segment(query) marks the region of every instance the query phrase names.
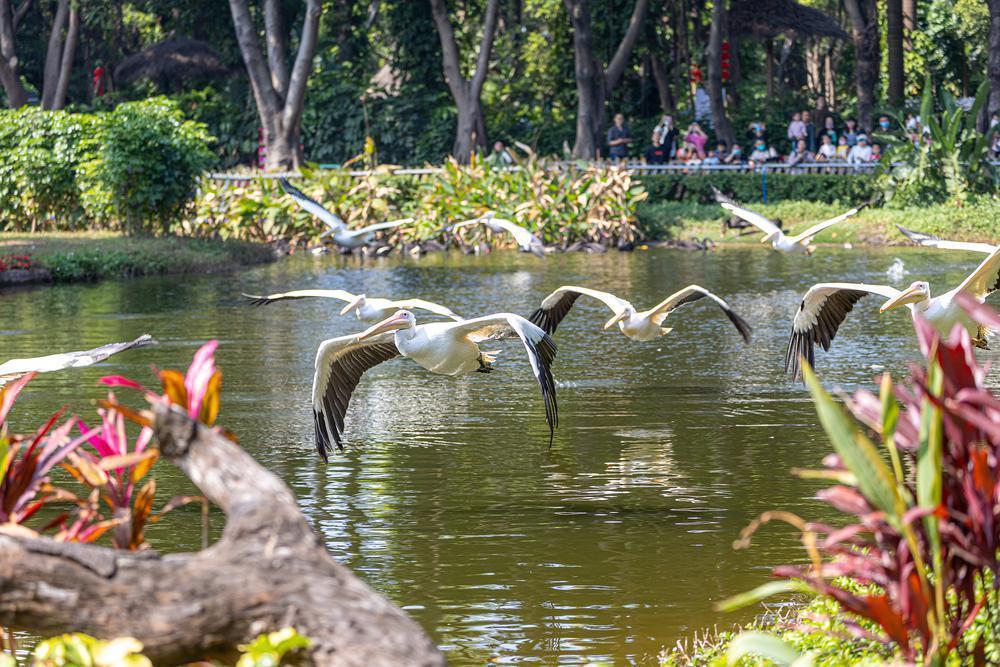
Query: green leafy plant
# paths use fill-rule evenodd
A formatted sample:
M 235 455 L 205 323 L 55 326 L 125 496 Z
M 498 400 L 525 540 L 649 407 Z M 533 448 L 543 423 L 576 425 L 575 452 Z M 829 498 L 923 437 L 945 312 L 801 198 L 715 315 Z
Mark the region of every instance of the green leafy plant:
M 126 637 L 103 641 L 82 633 L 73 633 L 59 636 L 41 641 L 33 651 L 31 664 L 37 667 L 152 667 L 152 662 L 141 654 L 144 645 L 134 638 Z
M 948 91 L 943 90 L 935 97 L 933 82 L 928 74 L 924 87 L 921 103 L 920 114 L 926 133 L 917 143 L 891 135 L 878 136 L 889 144 L 881 168 L 880 181 L 887 200 L 906 205 L 918 205 L 950 200 L 963 203 L 974 193 L 986 193 L 994 187 L 993 167 L 989 161 L 989 133 L 979 133 L 976 128 L 976 119 L 989 94 L 988 81 L 982 81 L 969 111 L 960 107 Z M 940 106 L 940 114 L 934 107 Z
M 276 667 L 281 664 L 284 657 L 288 654 L 308 647 L 311 643 L 308 638 L 298 633 L 296 629 L 291 627 L 287 627 L 280 630 L 258 636 L 254 641 L 247 645 L 239 646 L 242 654 L 236 663 L 237 667 Z
M 1000 604 L 995 585 L 1000 568 L 1000 507 L 994 502 L 1000 492 L 1000 402 L 985 384 L 985 371 L 977 364 L 968 332 L 960 324 L 944 339 L 924 319 L 914 320 L 927 367 L 914 369 L 907 384 L 897 385 L 885 374 L 878 395 L 859 389 L 847 403 L 848 410 L 869 430 L 879 435 L 880 448 L 821 386 L 809 368 L 803 370 L 819 416 L 836 454 L 826 461 L 827 470 L 799 472 L 802 476 L 835 482 L 817 496 L 854 521 L 843 528 L 807 521 L 786 512 L 767 512 L 742 533 L 740 545 L 746 545 L 757 528 L 773 520 L 785 521 L 800 531 L 809 559 L 808 566 L 780 566 L 773 571 L 780 579 L 726 602 L 725 608 L 739 607 L 773 595 L 808 590 L 835 600 L 843 611 L 877 624 L 879 639 L 892 644 L 904 661 L 939 665 L 955 659 L 974 664 L 995 663 L 1000 655 L 996 630 L 1000 625 Z M 972 319 L 987 326 L 1000 326 L 1000 317 L 965 294 L 956 297 Z M 853 588 L 836 583 L 837 576 L 857 584 Z M 982 632 L 983 623 L 993 631 Z
M 125 230 L 131 233 L 168 232 L 172 221 L 179 216 L 194 196 L 199 178 L 216 160 L 208 146 L 211 138 L 202 124 L 186 120 L 176 104 L 164 98 L 152 98 L 147 100 L 122 104 L 103 117 L 99 157 L 84 165 L 81 187 L 84 193 L 83 201 L 89 215 L 95 220 L 118 221 Z

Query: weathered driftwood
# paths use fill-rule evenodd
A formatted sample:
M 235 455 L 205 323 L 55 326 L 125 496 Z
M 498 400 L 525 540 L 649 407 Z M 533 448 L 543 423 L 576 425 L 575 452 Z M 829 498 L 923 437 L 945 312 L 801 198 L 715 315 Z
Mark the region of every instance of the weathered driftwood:
M 299 510 L 290 489 L 241 448 L 175 410 L 157 408 L 155 431 L 163 457 L 177 465 L 228 518 L 220 541 L 202 552 L 160 556 L 152 552 L 129 553 L 92 545 L 64 544 L 45 539 L 0 536 L 0 625 L 47 635 L 79 630 L 99 637 L 130 636 L 140 639 L 154 664 L 180 664 L 204 658 L 231 656 L 235 647 L 260 633 L 291 625 L 313 640 L 307 655 L 316 666 L 442 665 L 443 657 L 416 623 L 332 558 Z

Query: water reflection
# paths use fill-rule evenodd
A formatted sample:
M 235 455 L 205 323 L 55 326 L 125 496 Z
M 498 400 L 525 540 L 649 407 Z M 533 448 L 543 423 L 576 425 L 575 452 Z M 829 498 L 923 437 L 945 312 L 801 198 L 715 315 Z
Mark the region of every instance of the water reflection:
M 896 255 L 914 276 L 928 278 L 936 292 L 954 286 L 979 261 L 977 256 L 921 251 L 825 252 L 809 260 L 751 249 L 704 254 L 666 251 L 554 256 L 544 262 L 512 252 L 483 258 L 446 255 L 368 261 L 330 257 L 303 257 L 233 276 L 164 278 L 29 290 L 0 294 L 0 358 L 31 356 L 57 349 L 78 349 L 151 332 L 163 343 L 158 348 L 114 357 L 99 367 L 37 377 L 14 415 L 15 426 L 27 430 L 61 404 L 87 413 L 101 393 L 95 379 L 110 372 L 150 380 L 149 366 L 185 366 L 199 343 L 218 336 L 225 388 L 222 418 L 254 456 L 288 482 L 333 554 L 410 612 L 441 643 L 453 664 L 533 662 L 578 664 L 594 660 L 643 664 L 679 637 L 720 621 L 711 603 L 764 581 L 771 565 L 799 557 L 794 535 L 777 527 L 763 532 L 749 552 L 733 552 L 731 544 L 741 527 L 762 510 L 778 507 L 818 516 L 812 485 L 790 477 L 789 468 L 815 465 L 827 450 L 806 394 L 784 377 L 780 366 L 792 314 L 807 286 L 824 279 L 881 282 Z M 608 318 L 603 306 L 581 300 L 560 327 L 556 365 L 562 423 L 550 450 L 541 400 L 519 345 L 504 346 L 497 373 L 454 378 L 431 375 L 402 359 L 371 370 L 355 393 L 348 416 L 347 450 L 324 465 L 315 454 L 309 404 L 313 361 L 319 340 L 358 330 L 357 320 L 337 317 L 338 303 L 318 301 L 246 307 L 238 294 L 302 288 L 339 288 L 376 295 L 403 294 L 430 298 L 469 316 L 500 310 L 527 313 L 561 284 L 583 284 L 621 294 L 644 308 L 692 281 L 724 296 L 755 328 L 754 345 L 745 346 L 716 308 L 695 304 L 670 317 L 671 335 L 649 344 L 636 343 L 599 327 Z M 877 368 L 901 372 L 917 352 L 907 316 L 878 316 L 871 304 L 859 304 L 829 353 L 819 353 L 818 367 L 828 385 L 851 387 L 869 383 Z M 150 532 L 157 548 L 168 551 L 198 548 L 199 510 L 183 508 Z M 182 476 L 165 465 L 157 475 L 163 498 L 193 490 Z M 222 529 L 222 516 L 212 513 L 213 536 Z

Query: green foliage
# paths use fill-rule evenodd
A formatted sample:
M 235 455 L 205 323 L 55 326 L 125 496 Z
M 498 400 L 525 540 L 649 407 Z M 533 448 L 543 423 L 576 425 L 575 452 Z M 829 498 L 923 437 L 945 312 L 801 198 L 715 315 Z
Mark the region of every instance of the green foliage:
M 38 229 L 58 220 L 61 226 L 75 227 L 82 222 L 83 216 L 76 174 L 83 164 L 95 158 L 99 141 L 97 118 L 93 115 L 42 111 L 30 106 L 19 110 L 0 112 L 0 147 L 6 156 L 0 172 L 0 225 L 16 228 L 27 227 Z
M 203 125 L 186 120 L 176 104 L 164 98 L 122 104 L 104 118 L 100 156 L 85 166 L 84 204 L 91 216 L 99 220 L 117 220 L 128 233 L 152 232 L 154 222 L 165 232 L 169 229 L 170 222 L 180 214 L 194 195 L 200 175 L 215 162 L 207 144 L 211 139 Z
M 636 206 L 647 197 L 642 185 L 623 169 L 583 164 L 559 170 L 527 149 L 512 169 L 496 168 L 480 158 L 465 167 L 450 160 L 436 173 L 423 177 L 397 176 L 384 168 L 371 171 L 364 177 L 353 177 L 344 169 L 304 171 L 305 179 L 296 185 L 354 227 L 408 216 L 417 218 L 416 222 L 398 230 L 402 242 L 422 241 L 452 222 L 477 217 L 490 209 L 533 230 L 548 242 L 571 243 L 576 241 L 617 242 L 635 240 L 640 234 L 634 223 Z M 244 182 L 202 182 L 195 219 L 182 225 L 184 233 L 259 241 L 282 239 L 293 241 L 313 240 L 326 230 L 322 223 L 298 207 L 272 179 L 249 179 Z
M 235 667 L 276 667 L 281 664 L 283 658 L 288 654 L 308 647 L 311 642 L 308 638 L 300 634 L 293 627 L 287 627 L 278 631 L 258 636 L 252 643 L 240 647 L 242 654 L 237 662 Z
M 640 178 L 649 194 L 649 202 L 657 202 L 665 200 L 706 203 L 714 203 L 712 187 L 716 187 L 738 201 L 748 203 L 761 202 L 765 180 L 762 174 L 750 172 L 728 172 L 701 174 L 696 172 L 691 174 L 677 173 L 644 174 Z M 767 201 L 771 202 L 787 200 L 804 200 L 832 204 L 854 204 L 871 199 L 878 192 L 874 177 L 867 174 L 836 174 L 812 173 L 802 174 L 768 173 L 766 177 Z
M 949 200 L 961 203 L 966 201 L 971 194 L 991 192 L 995 189 L 993 168 L 989 161 L 990 135 L 978 132 L 975 126 L 977 116 L 989 93 L 988 82 L 984 81 L 980 87 L 970 111 L 966 111 L 957 105 L 950 93 L 943 89 L 936 97 L 929 74 L 924 87 L 920 116 L 929 135 L 918 144 L 890 136 L 882 136 L 890 143 L 884 159 L 880 181 L 887 200 L 898 205 L 921 205 Z M 940 114 L 935 109 L 935 105 L 940 107 Z
M 107 641 L 98 639 L 83 633 L 71 633 L 43 640 L 38 644 L 32 654 L 30 664 L 34 667 L 152 667 L 152 662 L 142 654 L 143 644 L 133 637 L 122 637 Z M 241 654 L 236 663 L 237 667 L 279 667 L 288 655 L 307 648 L 311 641 L 289 626 L 278 631 L 259 635 L 252 643 L 240 647 Z M 11 667 L 17 664 L 13 657 L 0 653 L 0 667 Z
M 152 662 L 141 654 L 143 644 L 130 636 L 107 641 L 103 641 L 82 633 L 67 634 L 44 640 L 38 644 L 32 655 L 32 665 L 39 667 L 152 667 Z

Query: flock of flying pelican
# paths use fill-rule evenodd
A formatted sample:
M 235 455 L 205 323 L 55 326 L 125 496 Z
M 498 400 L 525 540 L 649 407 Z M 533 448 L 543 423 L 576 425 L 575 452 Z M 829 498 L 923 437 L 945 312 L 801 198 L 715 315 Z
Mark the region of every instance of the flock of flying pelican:
M 647 310 L 639 311 L 628 301 L 610 293 L 586 287 L 562 286 L 546 297 L 528 319 L 513 313 L 497 313 L 466 319 L 445 306 L 418 298 L 396 300 L 337 290 L 307 289 L 262 296 L 244 295 L 253 304 L 264 305 L 283 300 L 326 298 L 346 303 L 340 312 L 372 325 L 362 332 L 322 341 L 317 351 L 311 401 L 317 450 L 325 461 L 334 447 L 341 448 L 348 406 L 354 391 L 366 371 L 395 357 L 404 356 L 432 373 L 452 376 L 473 372 L 490 373 L 494 368 L 494 353 L 480 348 L 486 342 L 517 338 L 523 345 L 542 396 L 551 442 L 559 419 L 555 381 L 551 371 L 557 348 L 552 336 L 580 297 L 602 301 L 614 315 L 603 326 L 605 330 L 616 326 L 629 339 L 641 342 L 656 340 L 672 330 L 662 325 L 675 310 L 706 298 L 728 318 L 745 343 L 750 344 L 752 328 L 723 298 L 698 285 L 688 285 Z M 794 315 L 783 366 L 796 380 L 800 376 L 802 359 L 814 365 L 816 345 L 828 351 L 837 331 L 859 300 L 871 294 L 884 298 L 879 313 L 906 306 L 914 318 L 921 316 L 945 334 L 958 322 L 968 329 L 978 347 L 987 346 L 987 330 L 968 316 L 954 298 L 963 291 L 981 302 L 1000 287 L 1000 246 L 951 241 L 899 228 L 910 241 L 924 247 L 984 253 L 986 257 L 958 287 L 932 298 L 928 282 L 918 280 L 902 291 L 886 285 L 838 282 L 818 283 L 807 290 Z M 719 205 L 764 233 L 762 240 L 778 252 L 812 255 L 816 248 L 811 241 L 820 232 L 857 214 L 864 204 L 789 237 L 776 222 L 741 206 L 716 190 Z M 109 344 L 92 350 L 0 363 L 0 385 L 26 374 L 94 364 L 125 350 L 153 344 L 148 334 L 128 343 Z M 352 231 L 339 217 L 282 179 L 282 187 L 301 207 L 326 223 L 330 240 L 339 247 L 354 249 L 372 242 L 376 232 L 408 224 L 410 219 L 391 221 Z M 479 218 L 453 224 L 438 231 L 447 232 L 480 223 L 495 233 L 511 233 L 521 250 L 545 258 L 545 247 L 534 234 L 512 222 L 487 214 Z M 447 319 L 418 324 L 414 310 Z

